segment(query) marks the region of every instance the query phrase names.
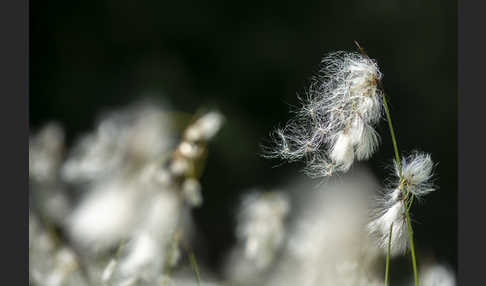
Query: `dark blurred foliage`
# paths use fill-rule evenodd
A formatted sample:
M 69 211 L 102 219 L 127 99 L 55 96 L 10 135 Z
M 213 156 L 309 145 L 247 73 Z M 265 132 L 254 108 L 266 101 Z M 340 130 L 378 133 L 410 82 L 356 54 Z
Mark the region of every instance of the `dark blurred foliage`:
M 241 194 L 249 187 L 258 186 L 270 188 L 284 184 L 287 178 L 301 169 L 300 164 L 287 164 L 274 168 L 279 162 L 260 158 L 260 145 L 273 127 L 289 119 L 289 107 L 297 104 L 296 92 L 301 91 L 308 79 L 317 68 L 321 57 L 328 52 L 339 50 L 357 51 L 353 41 L 357 40 L 372 58 L 376 58 L 384 75 L 384 85 L 390 102 L 393 119 L 402 153 L 416 148 L 431 153 L 434 160 L 439 163 L 437 169 L 439 190 L 414 207 L 415 235 L 418 253 L 424 256 L 430 255 L 456 266 L 457 236 L 457 117 L 457 54 L 456 1 L 385 0 L 369 1 L 206 1 L 112 1 L 34 1 L 30 3 L 30 124 L 33 131 L 49 120 L 60 121 L 67 131 L 69 145 L 84 132 L 92 129 L 100 112 L 125 105 L 149 94 L 159 96 L 177 110 L 193 112 L 200 107 L 217 107 L 227 116 L 225 127 L 210 148 L 207 167 L 202 179 L 205 204 L 195 212 L 204 247 L 195 253 L 216 268 L 224 252 L 234 241 L 233 216 Z M 386 176 L 385 165 L 391 162 L 393 150 L 385 121 L 380 124 L 382 147 L 368 164 L 382 182 Z

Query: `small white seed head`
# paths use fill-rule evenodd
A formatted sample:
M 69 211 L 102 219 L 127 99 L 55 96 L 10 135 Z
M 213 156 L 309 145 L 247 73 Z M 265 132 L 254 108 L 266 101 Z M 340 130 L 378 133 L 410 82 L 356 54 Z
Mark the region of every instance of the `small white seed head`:
M 419 198 L 435 190 L 433 184 L 431 180 L 433 176 L 433 172 L 434 164 L 431 158 L 431 155 L 426 153 L 415 151 L 410 155 L 401 159 L 401 163 L 402 175 L 404 181 L 406 185 L 413 194 Z M 395 164 L 396 175 L 399 176 L 398 172 L 398 166 Z

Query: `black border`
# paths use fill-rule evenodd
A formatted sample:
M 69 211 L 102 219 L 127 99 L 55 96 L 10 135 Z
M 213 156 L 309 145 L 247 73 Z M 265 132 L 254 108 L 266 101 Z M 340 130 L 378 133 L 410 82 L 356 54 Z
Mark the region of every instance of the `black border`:
M 2 38 L 0 46 L 1 53 L 0 68 L 0 91 L 2 95 L 2 109 L 0 113 L 1 135 L 1 180 L 2 204 L 0 211 L 2 230 L 0 237 L 2 238 L 2 263 L 3 261 L 1 284 L 6 285 L 28 285 L 28 160 L 28 141 L 29 135 L 28 112 L 28 56 L 29 48 L 28 33 L 29 29 L 28 8 L 29 2 L 25 0 L 17 1 L 2 1 L 0 7 L 0 34 Z
M 458 285 L 484 285 L 484 267 L 486 263 L 486 236 L 484 215 L 486 198 L 486 188 L 482 180 L 485 176 L 485 144 L 484 135 L 486 131 L 484 118 L 486 102 L 485 81 L 485 54 L 486 48 L 484 35 L 486 26 L 484 12 L 486 8 L 484 1 L 459 1 L 458 14 L 458 53 L 459 96 L 458 113 L 459 117 L 458 140 L 459 155 L 458 166 L 459 189 L 458 194 L 458 210 L 459 214 L 458 233 Z

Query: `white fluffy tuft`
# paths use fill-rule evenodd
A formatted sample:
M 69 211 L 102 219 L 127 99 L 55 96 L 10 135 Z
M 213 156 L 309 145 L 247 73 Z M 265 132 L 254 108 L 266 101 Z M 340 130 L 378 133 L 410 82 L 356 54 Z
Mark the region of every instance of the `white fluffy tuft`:
M 346 172 L 350 168 L 354 161 L 368 159 L 376 150 L 379 142 L 378 137 L 373 128 L 382 116 L 381 90 L 377 87 L 382 76 L 375 61 L 365 56 L 355 53 L 338 52 L 330 54 L 322 60 L 322 66 L 317 75 L 313 77 L 304 98 L 300 98 L 303 106 L 296 112 L 297 116 L 289 121 L 284 128 L 278 129 L 272 133 L 273 146 L 264 148 L 264 156 L 272 158 L 279 158 L 289 161 L 305 159 L 307 164 L 306 172 L 312 176 L 320 177 L 332 175 L 335 171 Z M 334 166 L 328 166 L 330 162 Z

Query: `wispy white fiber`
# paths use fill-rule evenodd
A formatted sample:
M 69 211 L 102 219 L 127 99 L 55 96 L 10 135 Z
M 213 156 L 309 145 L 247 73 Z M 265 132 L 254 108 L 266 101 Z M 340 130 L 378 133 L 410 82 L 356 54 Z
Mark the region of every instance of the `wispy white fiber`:
M 290 120 L 283 128 L 279 128 L 271 134 L 273 145 L 264 147 L 264 156 L 272 158 L 278 158 L 290 161 L 305 159 L 307 166 L 306 171 L 309 175 L 319 177 L 332 175 L 336 171 L 345 172 L 350 168 L 354 161 L 368 159 L 377 149 L 379 142 L 379 137 L 373 128 L 381 117 L 382 112 L 381 91 L 378 85 L 382 76 L 375 61 L 358 53 L 336 52 L 328 55 L 322 61 L 320 70 L 312 79 L 304 97 L 300 98 L 303 106 L 296 111 L 296 117 Z
M 409 191 L 419 198 L 435 190 L 432 181 L 434 164 L 431 158 L 431 155 L 423 152 L 414 151 L 409 156 L 401 158 L 402 177 L 403 175 L 404 183 L 409 189 Z M 396 176 L 399 176 L 398 172 L 398 168 L 395 163 L 395 170 Z
M 338 166 L 339 166 L 342 171 L 347 171 L 351 166 L 354 160 L 354 151 L 352 143 L 352 135 L 340 131 L 336 136 L 336 139 L 333 145 L 330 153 L 330 157 L 333 162 Z
M 414 151 L 408 156 L 402 158 L 401 161 L 402 178 L 400 174 L 398 166 L 395 162 L 395 175 L 394 179 L 391 183 L 392 188 L 384 192 L 378 200 L 376 208 L 374 211 L 374 219 L 368 225 L 369 233 L 376 238 L 379 246 L 385 251 L 387 251 L 391 226 L 393 223 L 393 228 L 391 242 L 391 250 L 390 254 L 394 256 L 405 253 L 408 248 L 408 228 L 405 213 L 405 207 L 409 208 L 412 202 L 413 196 L 420 198 L 425 195 L 434 190 L 432 182 L 434 164 L 429 154 Z
M 393 224 L 392 234 L 390 248 L 390 255 L 393 256 L 404 254 L 408 247 L 408 236 L 406 220 L 405 221 L 404 207 L 402 202 L 398 200 L 392 205 L 383 209 L 377 218 L 368 224 L 368 229 L 375 237 L 380 248 L 387 250 L 391 225 Z

